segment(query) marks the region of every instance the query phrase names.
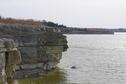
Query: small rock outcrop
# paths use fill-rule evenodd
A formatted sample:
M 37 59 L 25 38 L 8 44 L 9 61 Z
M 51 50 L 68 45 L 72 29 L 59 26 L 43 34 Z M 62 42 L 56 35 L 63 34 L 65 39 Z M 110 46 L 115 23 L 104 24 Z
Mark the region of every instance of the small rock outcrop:
M 71 69 L 76 69 L 77 67 L 76 66 L 72 66 Z
M 50 71 L 50 70 L 54 69 L 59 62 L 62 57 L 62 52 L 67 50 L 68 46 L 67 47 L 67 42 L 66 37 L 61 34 L 62 33 L 55 32 L 52 28 L 37 26 L 32 25 L 14 24 L 7 24 L 1 23 L 0 26 L 0 84 L 10 84 L 12 79 L 17 79 L 30 77 L 34 77 L 46 74 L 46 72 Z

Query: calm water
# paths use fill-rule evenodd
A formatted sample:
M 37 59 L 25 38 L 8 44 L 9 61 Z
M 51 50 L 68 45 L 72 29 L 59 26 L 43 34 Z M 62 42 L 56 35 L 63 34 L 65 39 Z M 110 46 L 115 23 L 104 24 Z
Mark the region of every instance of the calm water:
M 113 35 L 67 35 L 68 42 L 69 47 L 68 51 L 63 53 L 63 56 L 61 61 L 59 65 L 58 64 L 59 69 L 57 69 L 47 75 L 43 77 L 35 78 L 31 80 L 31 79 L 22 80 L 21 83 L 23 84 L 27 83 L 25 84 L 126 84 L 126 34 L 122 33 Z M 75 69 L 71 69 L 71 66 L 76 66 L 76 68 Z M 28 83 L 26 82 L 31 81 Z

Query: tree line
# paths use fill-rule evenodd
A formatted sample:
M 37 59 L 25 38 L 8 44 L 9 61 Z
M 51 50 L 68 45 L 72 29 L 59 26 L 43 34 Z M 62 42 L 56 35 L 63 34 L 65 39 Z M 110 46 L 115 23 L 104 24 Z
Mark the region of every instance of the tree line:
M 66 26 L 62 24 L 55 23 L 50 21 L 43 20 L 42 23 L 47 26 L 54 27 L 61 27 L 66 28 Z

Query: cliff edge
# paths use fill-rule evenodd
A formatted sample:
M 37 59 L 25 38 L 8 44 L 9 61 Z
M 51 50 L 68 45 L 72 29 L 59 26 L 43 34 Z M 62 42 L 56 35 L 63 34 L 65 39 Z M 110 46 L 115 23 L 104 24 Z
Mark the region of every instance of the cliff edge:
M 46 72 L 47 72 L 55 68 L 56 68 L 56 66 L 59 62 L 62 57 L 62 52 L 67 50 L 68 46 L 67 45 L 67 41 L 65 36 L 60 33 L 56 32 L 51 28 L 46 27 L 42 26 L 29 25 L 25 24 L 18 24 L 0 23 L 0 73 L 0 84 L 11 84 L 12 80 L 15 79 L 19 79 L 23 78 L 34 77 L 46 74 Z

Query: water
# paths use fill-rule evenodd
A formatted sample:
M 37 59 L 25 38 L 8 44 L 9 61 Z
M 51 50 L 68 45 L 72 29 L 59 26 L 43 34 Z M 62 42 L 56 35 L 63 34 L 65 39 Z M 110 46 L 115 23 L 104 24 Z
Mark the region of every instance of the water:
M 54 72 L 50 72 L 51 74 L 50 76 L 50 74 L 44 77 L 40 77 L 33 80 L 38 80 L 41 82 L 36 82 L 32 80 L 30 80 L 32 82 L 28 83 L 25 82 L 29 80 L 30 79 L 28 79 L 25 81 L 23 81 L 27 84 L 69 84 L 126 84 L 126 34 L 122 33 L 118 33 L 114 35 L 67 35 L 68 43 L 69 47 L 68 51 L 63 53 L 63 56 L 61 61 L 59 65 L 58 64 L 59 69 L 52 71 Z M 77 67 L 74 69 L 70 68 L 73 66 Z

